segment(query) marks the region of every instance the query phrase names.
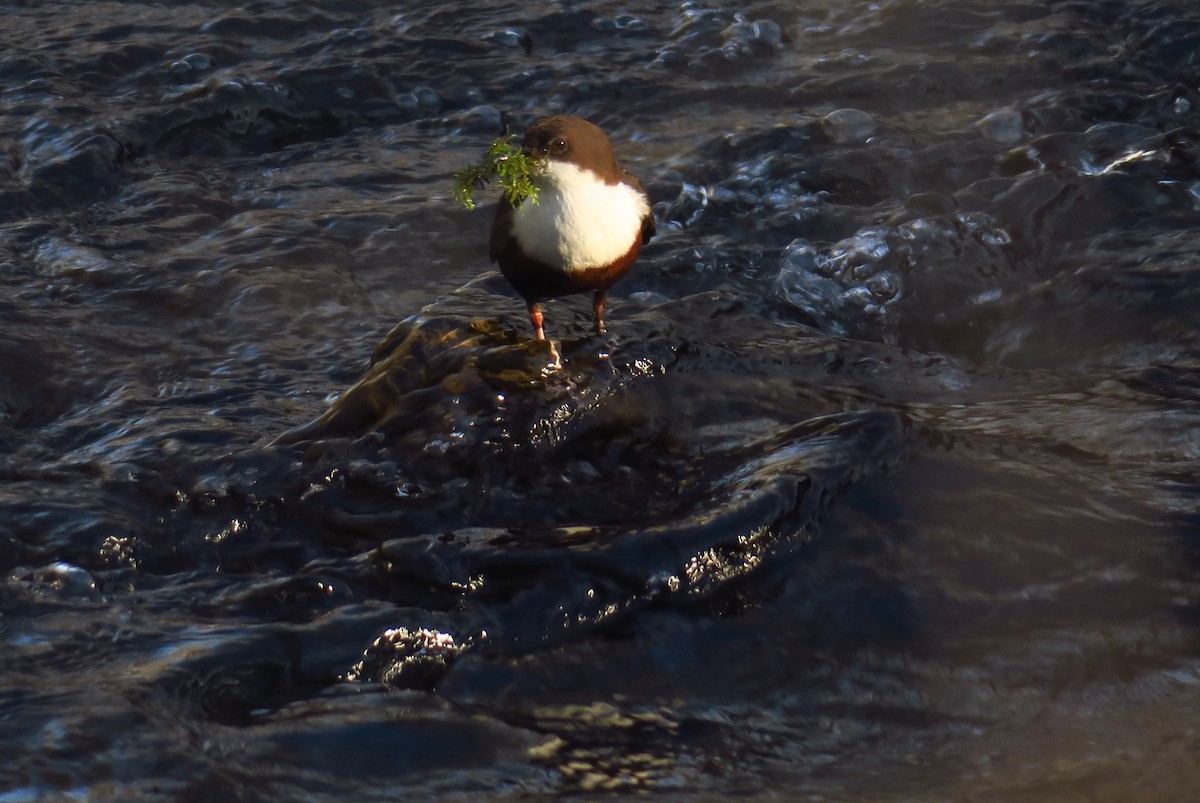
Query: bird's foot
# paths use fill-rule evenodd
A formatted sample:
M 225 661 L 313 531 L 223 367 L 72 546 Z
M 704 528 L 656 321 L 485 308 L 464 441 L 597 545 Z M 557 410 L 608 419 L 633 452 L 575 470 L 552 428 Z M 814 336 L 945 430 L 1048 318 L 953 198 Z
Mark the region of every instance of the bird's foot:
M 542 370 L 542 373 L 545 377 L 562 369 L 562 361 L 557 342 L 552 340 L 547 340 L 550 352 L 551 360 Z

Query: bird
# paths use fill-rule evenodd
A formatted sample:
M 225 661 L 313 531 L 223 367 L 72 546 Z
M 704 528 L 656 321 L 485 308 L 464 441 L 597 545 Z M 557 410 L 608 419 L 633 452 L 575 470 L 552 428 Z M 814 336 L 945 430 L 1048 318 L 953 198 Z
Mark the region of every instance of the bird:
M 490 261 L 497 263 L 503 276 L 525 300 L 537 341 L 545 340 L 543 302 L 575 293 L 592 293 L 595 334 L 605 334 L 604 314 L 608 289 L 631 269 L 641 249 L 657 232 L 649 198 L 638 179 L 619 165 L 609 139 L 599 127 L 577 116 L 559 115 L 536 120 L 526 129 L 521 150 L 541 165 L 532 180 L 538 191 L 536 199 L 524 198 L 515 203 L 503 197 L 494 218 L 489 240 Z

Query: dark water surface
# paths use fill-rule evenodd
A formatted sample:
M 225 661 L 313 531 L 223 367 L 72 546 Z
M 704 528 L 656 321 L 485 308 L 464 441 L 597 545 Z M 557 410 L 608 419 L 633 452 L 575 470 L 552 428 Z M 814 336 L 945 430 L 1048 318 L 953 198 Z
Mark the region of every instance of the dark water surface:
M 699 2 L 383 3 L 8 3 L 0 13 L 0 800 L 370 800 L 620 793 L 861 800 L 1191 800 L 1200 774 L 1200 9 L 1185 0 L 821 0 L 708 7 Z M 516 299 L 485 261 L 490 209 L 469 214 L 451 202 L 452 177 L 502 130 L 554 111 L 583 115 L 604 127 L 653 196 L 660 234 L 612 296 L 609 336 L 589 338 L 586 300 L 557 301 L 547 315 L 566 364 L 550 373 Z

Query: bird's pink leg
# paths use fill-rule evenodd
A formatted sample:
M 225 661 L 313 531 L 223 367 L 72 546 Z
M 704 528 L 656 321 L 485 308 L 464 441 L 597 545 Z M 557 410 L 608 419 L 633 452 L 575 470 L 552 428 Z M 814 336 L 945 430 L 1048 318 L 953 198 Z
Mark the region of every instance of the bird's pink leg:
M 528 306 L 529 317 L 535 331 L 536 340 L 541 341 L 545 340 L 544 329 L 544 315 L 540 304 L 531 301 Z
M 598 290 L 593 292 L 593 304 L 595 331 L 597 335 L 603 335 L 605 332 L 604 318 L 606 294 L 606 290 Z

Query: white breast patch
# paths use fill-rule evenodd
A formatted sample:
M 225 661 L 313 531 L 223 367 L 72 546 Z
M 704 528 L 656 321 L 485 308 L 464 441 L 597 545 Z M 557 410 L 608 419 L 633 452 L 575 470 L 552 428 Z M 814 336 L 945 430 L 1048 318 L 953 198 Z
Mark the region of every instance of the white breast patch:
M 625 184 L 607 185 L 590 171 L 567 162 L 551 161 L 544 174 L 537 179 L 540 191 L 537 204 L 526 200 L 515 210 L 513 229 L 524 251 L 541 262 L 572 271 L 611 264 L 627 252 L 641 231 L 643 218 L 651 212 L 644 194 Z

